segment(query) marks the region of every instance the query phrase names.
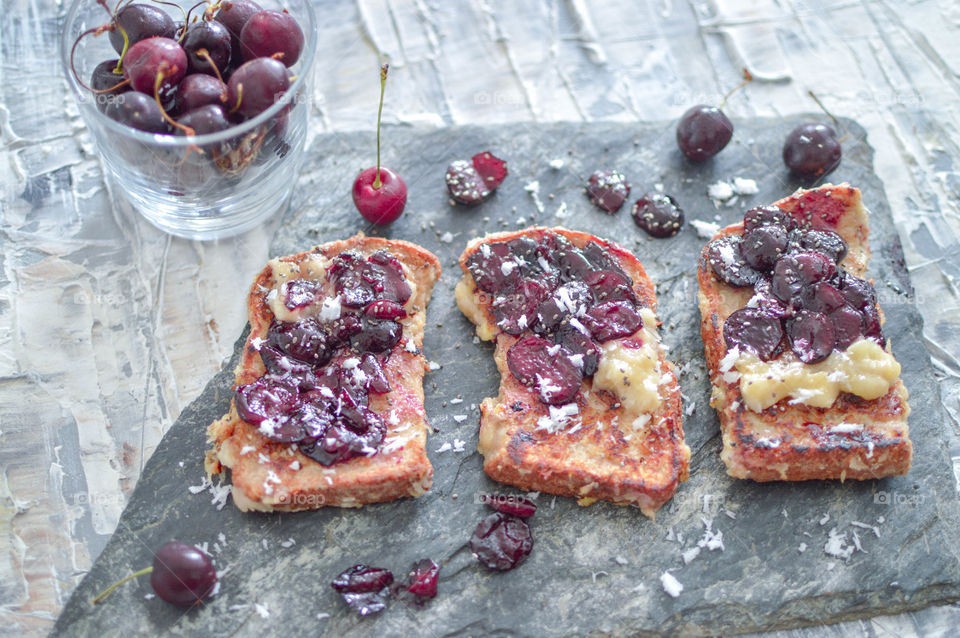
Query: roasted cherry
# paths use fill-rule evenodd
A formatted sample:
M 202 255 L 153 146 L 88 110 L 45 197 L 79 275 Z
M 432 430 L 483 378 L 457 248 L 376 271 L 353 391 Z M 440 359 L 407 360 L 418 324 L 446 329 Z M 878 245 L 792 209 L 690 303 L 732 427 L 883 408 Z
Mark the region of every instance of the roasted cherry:
M 724 322 L 723 329 L 724 340 L 727 348 L 739 347 L 743 351 L 751 352 L 764 361 L 769 360 L 779 354 L 781 343 L 784 335 L 780 319 L 770 315 L 758 308 L 745 307 L 731 313 Z
M 615 213 L 621 208 L 630 192 L 630 185 L 623 174 L 618 171 L 601 170 L 594 173 L 590 176 L 586 188 L 586 193 L 591 202 L 598 208 L 608 213 Z
M 470 539 L 470 548 L 479 561 L 489 569 L 499 571 L 508 571 L 523 563 L 533 549 L 533 538 L 528 524 L 521 518 L 500 512 L 494 512 L 483 519 L 476 527 Z

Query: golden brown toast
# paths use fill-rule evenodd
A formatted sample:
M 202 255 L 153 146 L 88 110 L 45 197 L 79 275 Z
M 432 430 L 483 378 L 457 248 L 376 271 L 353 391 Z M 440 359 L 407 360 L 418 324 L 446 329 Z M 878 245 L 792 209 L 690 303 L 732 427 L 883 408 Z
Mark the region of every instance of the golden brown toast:
M 520 231 L 494 234 L 471 241 L 459 259 L 465 275 L 456 288 L 459 309 L 476 324 L 479 337 L 496 342 L 495 360 L 501 375 L 499 396 L 483 400 L 478 447 L 485 460 L 484 470 L 492 479 L 522 488 L 577 498 L 583 506 L 600 499 L 624 505 L 634 504 L 650 517 L 674 494 L 680 482 L 688 478 L 689 450 L 684 442 L 680 391 L 674 368 L 664 357 L 657 332 L 655 288 L 641 264 L 631 253 L 614 243 L 583 233 L 557 228 L 530 228 Z M 466 262 L 486 244 L 505 242 L 520 236 L 538 240 L 550 233 L 561 235 L 578 249 L 596 241 L 630 278 L 646 320 L 639 330 L 625 338 L 608 341 L 606 345 L 622 347 L 622 342 L 650 343 L 649 365 L 656 371 L 654 399 L 658 404 L 652 413 L 631 412 L 623 405 L 630 402 L 594 385 L 598 374 L 584 379 L 575 399 L 576 416 L 567 416 L 558 427 L 542 427 L 555 421 L 551 408 L 543 403 L 533 388 L 522 384 L 507 367 L 507 352 L 523 335 L 508 334 L 497 326 L 491 307 L 492 298 L 478 289 Z M 601 368 L 605 357 L 613 357 L 603 349 L 600 359 Z
M 826 479 L 868 479 L 905 474 L 910 466 L 912 451 L 907 422 L 909 411 L 907 391 L 898 376 L 884 395 L 869 400 L 842 391 L 829 407 L 814 407 L 786 396 L 766 409 L 755 411 L 745 406 L 738 375 L 724 359 L 729 351 L 723 335 L 723 324 L 731 313 L 747 305 L 754 293 L 753 287 L 737 288 L 722 281 L 708 263 L 708 244 L 700 255 L 698 272 L 701 331 L 713 388 L 711 404 L 718 412 L 723 436 L 722 458 L 731 476 L 759 481 Z M 870 255 L 868 214 L 863 206 L 859 190 L 843 183 L 839 186 L 827 185 L 811 190 L 800 190 L 774 204 L 798 222 L 816 229 L 832 230 L 845 239 L 850 249 L 839 265 L 852 275 L 863 278 Z M 715 237 L 744 234 L 743 222 L 723 228 Z M 780 358 L 793 356 L 788 346 Z
M 276 442 L 239 416 L 235 397 L 227 413 L 208 427 L 208 437 L 214 448 L 207 454 L 207 473 L 220 473 L 224 467 L 231 470 L 233 502 L 242 510 L 295 511 L 329 506 L 352 507 L 425 494 L 432 482 L 432 469 L 425 450 L 427 429 L 422 383 L 427 362 L 421 353 L 427 303 L 442 269 L 435 255 L 410 242 L 360 236 L 321 245 L 308 251 L 271 260 L 256 277 L 247 298 L 250 332 L 235 374 L 235 388 L 253 382 L 267 372 L 260 350 L 275 314 L 270 302 L 283 282 L 304 278 L 323 282 L 321 298 L 334 296 L 333 290 L 324 273 L 331 260 L 344 251 L 355 251 L 365 257 L 383 249 L 398 258 L 413 292 L 404 306 L 408 317 L 399 320 L 403 336 L 390 352 L 383 368 L 391 390 L 384 394 L 369 394 L 369 409 L 382 416 L 387 432 L 376 454 L 356 456 L 326 466 L 305 455 L 295 444 Z M 303 312 L 316 312 L 316 303 Z

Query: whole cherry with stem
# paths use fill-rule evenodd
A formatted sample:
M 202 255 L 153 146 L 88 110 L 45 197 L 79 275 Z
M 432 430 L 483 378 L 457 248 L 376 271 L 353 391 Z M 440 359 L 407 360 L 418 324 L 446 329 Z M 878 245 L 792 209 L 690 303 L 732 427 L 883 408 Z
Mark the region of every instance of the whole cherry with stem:
M 209 556 L 194 546 L 174 541 L 165 544 L 156 552 L 152 566 L 140 570 L 129 575 L 113 584 L 94 598 L 90 603 L 98 604 L 124 583 L 143 575 L 150 574 L 151 586 L 159 597 L 169 603 L 182 607 L 189 607 L 199 604 L 212 593 L 218 580 L 215 569 Z
M 693 162 L 703 162 L 717 155 L 731 140 L 734 127 L 732 123 L 722 110 L 730 96 L 753 79 L 749 71 L 743 70 L 744 81 L 727 93 L 718 107 L 701 104 L 693 106 L 684 113 L 677 125 L 676 136 L 678 145 L 682 153 Z
M 407 188 L 403 179 L 389 168 L 381 166 L 380 157 L 380 136 L 383 100 L 388 70 L 388 65 L 384 64 L 380 70 L 380 97 L 377 122 L 377 165 L 363 170 L 354 181 L 352 192 L 354 203 L 361 215 L 370 222 L 379 225 L 386 225 L 398 219 L 404 210 L 407 198 Z

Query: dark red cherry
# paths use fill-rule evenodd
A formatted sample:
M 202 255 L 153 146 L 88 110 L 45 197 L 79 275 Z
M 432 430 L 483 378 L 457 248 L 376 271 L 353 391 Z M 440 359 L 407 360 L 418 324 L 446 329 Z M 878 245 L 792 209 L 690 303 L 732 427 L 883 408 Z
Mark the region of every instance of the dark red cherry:
M 190 73 L 214 74 L 225 71 L 231 59 L 231 35 L 225 26 L 219 22 L 211 20 L 202 20 L 189 25 L 182 41 L 182 45 L 187 55 Z
M 236 112 L 245 117 L 253 117 L 266 110 L 280 99 L 288 89 L 290 85 L 287 69 L 283 64 L 270 58 L 256 58 L 245 63 L 235 70 L 228 80 L 228 96 L 227 107 L 229 111 Z
M 380 179 L 379 185 L 375 185 L 377 171 L 376 167 L 370 167 L 361 171 L 354 182 L 352 192 L 354 204 L 364 218 L 374 224 L 383 225 L 391 223 L 400 217 L 405 207 L 407 199 L 407 188 L 403 179 L 391 169 L 381 166 L 379 171 Z
M 211 104 L 223 107 L 227 96 L 227 86 L 214 76 L 201 73 L 194 73 L 185 76 L 178 85 L 176 96 L 176 108 L 179 113 L 187 113 L 203 106 Z
M 406 312 L 400 304 L 394 301 L 386 300 L 380 300 L 370 303 L 364 310 L 365 315 L 378 319 L 387 319 L 396 320 L 406 317 Z
M 209 556 L 195 547 L 181 542 L 168 542 L 159 548 L 155 555 L 150 580 L 153 589 L 159 597 L 169 603 L 182 607 L 190 607 L 201 603 L 213 590 L 217 582 L 216 571 Z
M 839 350 L 843 350 L 863 336 L 863 319 L 860 312 L 847 305 L 837 309 L 830 313 L 829 318 L 833 322 L 836 332 L 836 343 L 835 347 Z
M 708 261 L 715 274 L 723 281 L 733 286 L 740 287 L 753 286 L 761 276 L 761 273 L 749 266 L 744 260 L 740 250 L 741 237 L 736 234 L 715 239 L 710 242 L 708 250 Z
M 463 160 L 457 160 L 451 163 L 445 174 L 445 181 L 450 195 L 456 202 L 468 205 L 477 205 L 492 195 L 508 174 L 506 162 L 496 157 L 487 151 L 474 155 L 470 162 Z
M 582 363 L 582 372 L 584 377 L 592 376 L 596 371 L 598 366 L 600 353 L 598 344 L 578 329 L 572 326 L 564 326 L 554 335 L 554 341 L 562 345 L 571 353 L 571 361 L 576 362 L 575 358 L 579 356 Z
M 395 321 L 374 319 L 363 317 L 361 331 L 351 338 L 352 347 L 360 352 L 368 352 L 377 353 L 390 351 L 399 341 L 402 335 L 402 327 Z
M 863 332 L 864 336 L 874 340 L 882 346 L 886 346 L 886 340 L 882 332 L 882 324 L 879 312 L 875 305 L 867 305 L 861 311 L 863 322 Z
M 836 233 L 832 231 L 811 229 L 813 230 L 797 231 L 791 235 L 791 249 L 798 251 L 818 252 L 832 259 L 835 263 L 839 263 L 846 255 L 848 251 L 847 243 Z
M 586 274 L 583 280 L 590 290 L 597 303 L 622 300 L 634 303 L 638 300 L 633 287 L 633 282 L 626 275 L 610 270 L 598 270 Z
M 580 388 L 583 376 L 581 370 L 571 362 L 569 357 L 571 353 L 559 344 L 554 344 L 545 338 L 534 335 L 528 335 L 516 341 L 508 350 L 507 355 L 508 368 L 517 380 L 524 385 L 536 388 L 541 400 L 545 403 L 551 405 L 567 403 L 573 400 Z
M 104 91 L 100 93 L 94 93 L 93 98 L 99 111 L 104 111 L 107 106 L 114 101 L 116 96 L 132 90 L 123 73 L 114 73 L 118 62 L 117 58 L 99 63 L 94 69 L 91 75 L 90 86 L 94 91 Z
M 822 361 L 830 355 L 836 343 L 836 329 L 832 320 L 822 313 L 805 310 L 800 310 L 793 319 L 787 320 L 787 333 L 793 352 L 803 363 L 812 364 Z
M 264 10 L 251 15 L 242 28 L 240 35 L 240 44 L 242 53 L 245 59 L 266 58 L 275 57 L 288 67 L 292 66 L 298 60 L 304 45 L 304 35 L 296 20 L 288 13 L 282 11 Z
M 648 192 L 635 203 L 632 212 L 633 221 L 649 235 L 656 238 L 666 238 L 674 236 L 678 233 L 684 222 L 684 213 L 672 196 L 658 192 Z
M 819 253 L 808 252 L 787 255 L 779 259 L 775 264 L 771 282 L 771 288 L 774 295 L 784 302 L 790 302 L 797 297 L 803 288 L 812 285 L 817 282 L 831 279 L 836 272 L 836 266 L 829 258 Z
M 728 349 L 738 346 L 741 350 L 751 352 L 764 361 L 774 358 L 779 352 L 784 333 L 782 328 L 780 319 L 769 315 L 759 308 L 746 307 L 737 310 L 730 314 L 724 322 L 723 329 L 724 340 Z
M 524 497 L 494 493 L 492 494 L 482 494 L 480 500 L 494 510 L 526 519 L 532 516 L 536 513 L 537 505 L 532 501 Z
M 757 302 L 757 306 L 767 314 L 779 318 L 787 317 L 793 313 L 793 308 L 791 304 L 783 302 L 773 294 L 770 279 L 762 278 L 757 281 L 754 289 Z
M 580 250 L 572 246 L 565 246 L 557 249 L 554 253 L 554 258 L 560 271 L 563 281 L 579 280 L 583 280 L 592 272 L 597 268 L 590 262 Z
M 314 317 L 309 317 L 301 321 L 295 322 L 285 322 L 274 320 L 269 327 L 267 337 L 268 343 L 296 360 L 315 366 L 320 366 L 326 364 L 332 356 L 332 349 L 329 343 L 329 337 L 323 325 Z
M 362 322 L 359 315 L 344 311 L 338 319 L 328 322 L 324 326 L 329 335 L 328 342 L 331 347 L 338 347 L 347 343 L 352 336 L 360 332 L 362 328 Z
M 292 310 L 310 305 L 316 301 L 322 290 L 322 283 L 317 281 L 305 279 L 297 279 L 286 282 L 283 286 L 284 296 L 284 305 L 287 309 Z
M 585 317 L 583 322 L 589 329 L 594 340 L 600 343 L 631 335 L 643 326 L 643 322 L 635 307 L 631 303 L 624 301 L 612 301 L 599 304 L 590 309 Z
M 846 304 L 846 300 L 837 288 L 829 283 L 821 281 L 804 288 L 801 292 L 800 297 L 801 304 L 805 309 L 828 314 L 842 307 Z
M 142 93 L 134 91 L 129 91 L 115 97 L 104 109 L 104 114 L 119 123 L 150 133 L 164 134 L 169 132 L 169 127 L 159 106 L 153 98 Z
M 609 213 L 615 213 L 620 209 L 630 193 L 630 185 L 623 174 L 618 171 L 601 170 L 594 173 L 590 176 L 586 188 L 586 193 L 591 202 L 599 209 Z
M 824 124 L 812 123 L 797 125 L 788 135 L 785 141 L 782 154 L 784 163 L 790 171 L 801 177 L 810 179 L 822 176 L 834 170 L 840 163 L 842 152 L 841 145 L 833 128 Z
M 679 121 L 676 132 L 677 143 L 680 149 L 686 157 L 695 162 L 703 162 L 717 155 L 730 141 L 733 131 L 733 124 L 719 108 L 700 104 L 692 107 L 685 112 Z
M 590 241 L 580 250 L 583 256 L 596 270 L 610 270 L 615 272 L 624 277 L 628 277 L 615 258 L 605 248 L 595 241 Z
M 240 36 L 243 28 L 248 20 L 262 9 L 259 5 L 251 0 L 227 0 L 222 2 L 220 8 L 215 17 L 216 21 L 224 25 L 231 35 L 231 65 L 238 68 L 244 60 L 240 44 Z
M 117 14 L 114 21 L 117 28 L 109 32 L 109 41 L 117 53 L 122 53 L 124 48 L 124 39 L 122 31 L 126 33 L 129 46 L 148 38 L 155 37 L 174 38 L 176 34 L 176 27 L 172 18 L 164 10 L 148 4 L 134 3 L 124 6 Z
M 850 305 L 857 310 L 876 305 L 876 293 L 873 285 L 867 281 L 844 272 L 840 284 L 840 289 L 841 293 Z
M 412 293 L 411 289 L 406 280 L 402 265 L 394 255 L 382 250 L 374 253 L 369 257 L 368 261 L 380 282 L 376 290 L 377 299 L 395 301 L 401 305 L 405 305 Z
M 508 571 L 523 563 L 533 549 L 533 538 L 528 524 L 521 518 L 500 512 L 494 512 L 482 520 L 475 529 L 470 539 L 470 548 L 479 561 L 489 569 L 499 571 Z
M 185 51 L 175 40 L 164 37 L 152 37 L 138 42 L 129 48 L 123 62 L 124 72 L 134 90 L 151 96 L 154 94 L 156 82 L 159 76 L 162 87 L 177 85 L 187 72 L 187 57 Z
M 509 283 L 517 283 L 522 276 L 519 268 L 515 267 L 516 263 L 512 256 L 508 243 L 498 242 L 500 243 L 484 243 L 466 259 L 466 264 L 478 288 L 484 292 L 495 294 Z M 504 268 L 506 262 L 511 264 Z
M 297 383 L 290 378 L 266 375 L 249 384 L 238 387 L 235 392 L 235 404 L 239 417 L 252 425 L 257 425 L 268 419 L 276 419 L 292 411 L 299 404 L 299 393 Z
M 437 595 L 439 573 L 440 569 L 439 565 L 431 559 L 423 559 L 415 563 L 408 577 L 408 582 L 406 590 L 421 600 L 432 599 Z
M 348 606 L 354 611 L 363 616 L 379 612 L 386 608 L 390 595 L 390 588 L 394 580 L 393 573 L 386 569 L 359 565 L 355 566 L 341 573 L 332 581 L 331 586 L 341 595 Z
M 759 271 L 766 272 L 770 271 L 778 260 L 786 252 L 788 244 L 788 233 L 782 226 L 768 225 L 754 228 L 744 233 L 740 245 L 740 253 L 744 261 L 751 267 Z
M 792 216 L 787 213 L 776 206 L 767 206 L 751 208 L 744 214 L 744 228 L 745 232 L 761 226 L 778 226 L 783 228 L 788 231 L 792 230 L 796 227 L 796 223 Z
M 368 387 L 371 392 L 382 394 L 390 391 L 391 387 L 379 359 L 373 353 L 366 353 L 363 356 L 359 367 L 366 377 L 366 382 Z
M 497 326 L 506 333 L 516 335 L 533 328 L 538 319 L 538 307 L 548 294 L 546 287 L 535 281 L 527 279 L 523 279 L 500 290 L 494 299 L 491 307 Z
M 507 162 L 498 158 L 488 151 L 484 151 L 475 155 L 471 159 L 472 163 L 475 169 L 482 179 L 487 188 L 495 191 L 508 175 Z
M 209 104 L 192 110 L 179 118 L 177 122 L 183 126 L 188 127 L 193 130 L 195 135 L 206 135 L 220 132 L 230 127 L 230 123 L 219 105 Z M 184 131 L 181 129 L 177 129 L 177 135 L 183 135 Z
M 583 315 L 593 301 L 593 296 L 586 284 L 582 282 L 571 281 L 559 286 L 537 308 L 537 327 L 543 332 L 552 332 L 556 330 L 571 317 Z

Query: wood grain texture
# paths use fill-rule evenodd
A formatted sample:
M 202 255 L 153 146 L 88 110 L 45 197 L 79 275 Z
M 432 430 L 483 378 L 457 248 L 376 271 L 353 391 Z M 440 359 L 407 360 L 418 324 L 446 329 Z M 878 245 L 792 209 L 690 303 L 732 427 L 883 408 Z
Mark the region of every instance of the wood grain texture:
M 666 121 L 698 102 L 715 102 L 738 81 L 742 65 L 776 81 L 756 82 L 730 99 L 726 109 L 733 117 L 774 116 L 815 110 L 807 91 L 813 90 L 831 112 L 859 120 L 876 150 L 875 168 L 886 187 L 925 324 L 926 343 L 941 373 L 941 393 L 954 431 L 960 414 L 960 176 L 960 7 L 949 0 L 779 0 L 529 1 L 332 0 L 320 3 L 320 47 L 312 125 L 314 133 L 372 128 L 375 115 L 375 68 L 382 54 L 394 64 L 383 118 L 391 124 L 428 126 L 525 121 Z M 0 16 L 0 209 L 0 499 L 0 534 L 7 548 L 0 560 L 0 626 L 16 633 L 44 634 L 90 562 L 102 550 L 145 461 L 178 414 L 221 366 L 244 322 L 243 303 L 223 303 L 233 291 L 244 288 L 266 258 L 273 225 L 215 244 L 201 244 L 163 236 L 111 196 L 53 54 L 65 5 L 51 0 L 9 0 Z M 960 625 L 960 612 L 946 608 L 822 629 L 823 635 L 929 634 Z M 343 166 L 338 187 L 345 192 L 359 166 Z M 404 151 L 387 145 L 384 161 Z

